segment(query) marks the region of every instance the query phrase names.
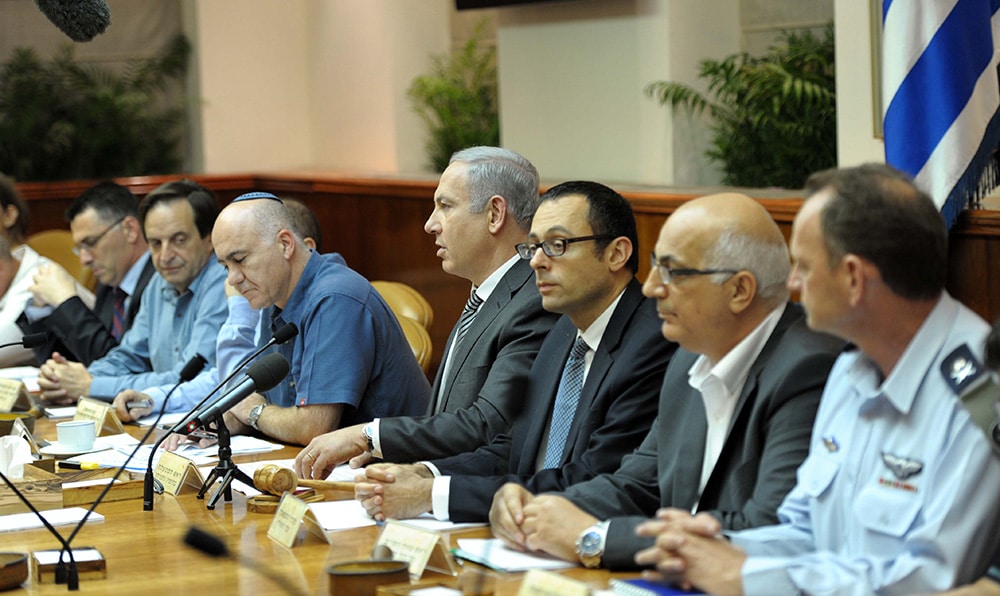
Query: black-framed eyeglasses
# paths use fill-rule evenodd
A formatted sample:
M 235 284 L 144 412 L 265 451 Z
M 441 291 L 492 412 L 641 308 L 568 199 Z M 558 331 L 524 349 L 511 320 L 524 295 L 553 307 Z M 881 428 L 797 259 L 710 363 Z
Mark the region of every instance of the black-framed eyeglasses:
M 668 285 L 674 277 L 720 274 L 727 274 L 732 275 L 737 273 L 741 270 L 735 269 L 716 269 L 672 268 L 667 264 L 662 263 L 658 261 L 655 253 L 651 253 L 651 268 L 657 271 L 661 281 L 664 285 Z
M 555 257 L 563 255 L 566 251 L 569 245 L 573 243 L 591 240 L 601 240 L 614 238 L 614 236 L 604 234 L 570 238 L 555 238 L 540 242 L 523 242 L 515 245 L 518 255 L 523 259 L 528 260 L 532 258 L 537 250 L 541 248 L 544 254 L 549 257 Z
M 74 255 L 79 256 L 84 250 L 91 252 L 106 235 L 114 228 L 123 222 L 127 216 L 123 216 L 106 228 L 106 229 L 96 236 L 84 239 L 72 248 Z

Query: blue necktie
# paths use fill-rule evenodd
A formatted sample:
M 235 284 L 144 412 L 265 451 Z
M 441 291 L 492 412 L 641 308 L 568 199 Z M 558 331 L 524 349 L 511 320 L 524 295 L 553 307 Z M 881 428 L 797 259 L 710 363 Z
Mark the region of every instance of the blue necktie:
M 548 441 L 543 464 L 544 469 L 559 467 L 566 446 L 568 434 L 573 422 L 582 390 L 585 365 L 584 355 L 589 351 L 589 347 L 582 337 L 578 337 L 573 347 L 566 363 L 554 403 Z

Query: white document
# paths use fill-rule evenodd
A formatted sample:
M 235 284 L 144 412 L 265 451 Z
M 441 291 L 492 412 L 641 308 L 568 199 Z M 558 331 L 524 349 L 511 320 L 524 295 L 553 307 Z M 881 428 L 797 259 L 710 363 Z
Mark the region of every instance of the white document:
M 27 390 L 31 393 L 36 393 L 40 392 L 40 387 L 38 383 L 38 378 L 40 371 L 38 367 L 30 366 L 17 366 L 15 367 L 0 368 L 0 378 L 20 381 L 24 383 Z
M 32 511 L 25 513 L 11 514 L 0 516 L 0 532 L 16 531 L 40 528 L 45 526 Z M 82 519 L 88 510 L 78 507 L 45 511 L 39 512 L 52 526 L 77 525 Z M 87 519 L 87 523 L 103 521 L 105 516 L 94 511 Z
M 574 564 L 547 555 L 535 553 L 523 553 L 507 548 L 500 539 L 460 539 L 457 541 L 459 548 L 455 551 L 455 556 L 479 563 L 497 571 L 512 572 L 518 572 L 536 569 L 554 570 L 574 567 Z

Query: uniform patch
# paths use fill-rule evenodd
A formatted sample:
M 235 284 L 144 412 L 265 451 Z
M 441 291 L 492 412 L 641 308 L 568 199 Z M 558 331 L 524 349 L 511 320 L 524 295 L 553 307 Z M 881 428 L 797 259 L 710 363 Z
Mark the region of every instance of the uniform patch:
M 905 480 L 920 473 L 923 468 L 923 464 L 918 460 L 908 458 L 885 452 L 881 453 L 883 462 L 898 480 Z
M 967 344 L 962 344 L 950 353 L 941 363 L 940 370 L 946 382 L 956 395 L 961 395 L 975 384 L 984 373 L 984 369 Z

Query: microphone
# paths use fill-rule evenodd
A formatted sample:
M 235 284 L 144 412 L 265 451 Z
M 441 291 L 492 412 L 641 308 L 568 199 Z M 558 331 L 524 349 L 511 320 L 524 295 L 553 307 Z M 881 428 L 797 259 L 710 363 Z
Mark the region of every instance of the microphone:
M 111 21 L 110 10 L 105 0 L 34 0 L 40 10 L 53 24 L 74 41 L 89 41 L 99 34 L 103 33 Z
M 22 346 L 31 349 L 45 344 L 48 337 L 46 333 L 42 332 L 32 334 L 24 335 L 20 341 L 12 342 L 0 345 L 0 349 L 15 346 Z
M 207 364 L 207 359 L 196 353 L 185 365 L 182 369 L 178 383 L 173 386 L 165 396 L 156 419 L 151 425 L 133 452 L 123 466 L 127 464 L 150 435 L 165 412 L 167 402 L 172 394 L 182 383 L 187 382 L 195 378 Z M 149 458 L 146 476 L 144 480 L 144 509 L 151 510 L 152 506 L 153 479 L 152 466 L 153 455 L 156 447 L 154 446 Z
M 228 383 L 247 363 L 255 358 L 265 350 L 276 344 L 283 344 L 298 334 L 298 327 L 293 323 L 287 323 L 275 331 L 270 340 L 245 359 L 220 383 L 207 394 L 191 411 L 187 416 L 164 433 L 152 447 L 144 480 L 144 510 L 149 511 L 153 509 L 153 495 L 155 481 L 152 464 L 155 453 L 168 436 L 179 431 L 187 426 L 207 400 Z
M 283 576 L 279 574 L 268 566 L 247 558 L 232 554 L 221 539 L 195 526 L 190 526 L 183 539 L 185 544 L 203 553 L 215 558 L 230 558 L 240 564 L 256 571 L 270 580 L 289 594 L 307 594 L 307 592 L 300 589 L 293 585 Z
M 287 376 L 290 368 L 287 359 L 279 353 L 273 353 L 265 356 L 248 368 L 244 380 L 194 417 L 185 427 L 189 434 L 198 428 L 204 426 L 230 409 L 252 393 L 266 391 L 274 387 Z
M 274 332 L 270 340 L 247 357 L 231 371 L 229 375 L 206 395 L 199 403 L 194 406 L 187 416 L 168 430 L 160 439 L 156 447 L 169 435 L 182 430 L 191 422 L 199 410 L 209 399 L 213 395 L 224 387 L 245 367 L 247 363 L 254 359 L 271 346 L 283 344 L 298 335 L 298 327 L 293 323 L 287 323 Z
M 79 578 L 76 563 L 68 542 L 17 488 L 15 484 L 8 479 L 4 473 L 0 472 L 0 478 L 43 524 L 46 529 L 58 540 L 62 547 L 58 564 L 55 573 L 55 583 L 67 583 L 69 590 L 74 591 L 79 590 Z M 69 565 L 68 574 L 62 556 L 63 552 L 69 552 Z
M 149 427 L 146 432 L 126 459 L 118 468 L 105 487 L 91 505 L 65 542 L 63 549 L 60 553 L 60 563 L 63 551 L 70 550 L 71 564 L 75 567 L 72 557 L 72 552 L 69 545 L 85 524 L 89 516 L 103 499 L 119 476 L 149 437 L 155 428 L 155 424 Z M 166 402 L 179 385 L 190 380 L 196 376 L 205 365 L 207 361 L 202 355 L 196 354 L 183 367 L 179 380 L 170 390 L 164 398 L 164 404 L 161 408 L 160 416 L 162 416 Z M 75 574 L 75 568 L 71 571 Z

